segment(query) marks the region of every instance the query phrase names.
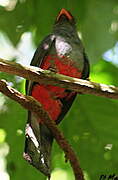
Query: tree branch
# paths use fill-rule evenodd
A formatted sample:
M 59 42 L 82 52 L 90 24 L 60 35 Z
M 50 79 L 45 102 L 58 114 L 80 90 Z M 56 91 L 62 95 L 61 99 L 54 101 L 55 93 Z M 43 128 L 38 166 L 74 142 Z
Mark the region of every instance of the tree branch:
M 41 69 L 37 67 L 31 66 L 23 66 L 17 63 L 8 61 L 1 59 L 0 60 L 0 71 L 16 75 L 23 77 L 29 80 L 31 80 L 37 82 L 41 84 L 49 84 L 62 87 L 78 92 L 78 93 L 91 94 L 98 96 L 106 97 L 114 99 L 118 99 L 118 87 L 101 84 L 80 79 L 74 78 L 60 74 L 55 73 L 50 71 Z
M 44 120 L 45 125 L 50 129 L 57 142 L 59 145 L 63 150 L 64 151 L 67 158 L 68 159 L 69 159 L 71 166 L 73 169 L 73 170 L 75 177 L 76 180 L 84 180 L 83 173 L 81 169 L 77 158 L 76 155 L 71 147 L 68 143 L 64 136 L 57 127 L 57 126 L 54 121 L 51 120 L 47 112 L 43 110 L 43 109 L 40 103 L 34 99 L 34 98 L 30 96 L 26 96 L 22 94 L 13 88 L 8 85 L 5 80 L 0 80 L 0 92 L 1 92 L 10 98 L 14 100 L 24 107 L 25 108 L 35 113 L 37 117 L 39 117 Z
M 84 80 L 70 77 L 59 74 L 46 70 L 41 69 L 37 67 L 31 66 L 23 66 L 17 63 L 8 61 L 6 60 L 0 59 L 0 71 L 20 76 L 32 81 L 37 82 L 41 84 L 49 84 L 62 87 L 71 90 L 78 92 L 78 93 L 91 94 L 99 96 L 112 98 L 114 99 L 118 99 L 118 87 L 105 85 L 106 84 L 102 84 L 86 81 L 88 80 Z M 84 180 L 83 174 L 76 156 L 72 149 L 68 143 L 65 139 L 63 135 L 60 131 L 55 124 L 50 118 L 48 114 L 44 111 L 39 103 L 33 97 L 27 96 L 24 95 L 12 88 L 7 85 L 5 81 L 1 80 L 0 83 L 0 92 L 1 92 L 7 96 L 21 104 L 23 107 L 29 110 L 34 112 L 39 118 L 39 116 L 44 119 L 45 119 L 45 125 L 50 129 L 59 145 L 64 151 L 66 156 L 69 160 L 73 169 L 74 174 L 76 180 Z

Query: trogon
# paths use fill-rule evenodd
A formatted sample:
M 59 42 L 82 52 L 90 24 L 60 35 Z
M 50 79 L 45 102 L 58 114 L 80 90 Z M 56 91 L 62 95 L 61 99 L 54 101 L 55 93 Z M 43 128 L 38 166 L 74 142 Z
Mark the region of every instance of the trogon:
M 80 39 L 77 32 L 75 20 L 73 16 L 66 9 L 62 9 L 59 13 L 54 24 L 53 28 L 52 33 L 45 38 L 40 44 L 35 53 L 30 65 L 39 67 L 45 70 L 49 70 L 57 73 L 76 78 L 87 79 L 89 75 L 89 64 L 84 48 Z M 24 157 L 28 162 L 44 174 L 50 178 L 50 171 L 51 149 L 53 140 L 53 136 L 49 129 L 43 123 L 44 119 L 34 117 L 36 115 L 29 111 L 28 114 L 28 119 L 25 132 L 26 136 L 25 144 Z M 30 81 L 26 81 L 26 94 L 34 97 L 38 101 L 39 101 L 44 109 L 49 115 L 52 120 L 56 122 L 56 124 L 60 123 L 70 108 L 77 94 L 76 92 L 57 86 L 41 84 L 34 82 Z

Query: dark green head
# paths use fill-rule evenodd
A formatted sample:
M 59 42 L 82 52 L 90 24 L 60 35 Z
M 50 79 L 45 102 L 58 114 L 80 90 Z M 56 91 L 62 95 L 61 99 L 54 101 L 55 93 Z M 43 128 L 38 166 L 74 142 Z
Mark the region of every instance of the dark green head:
M 70 12 L 65 9 L 61 9 L 61 10 L 58 15 L 54 24 L 54 32 L 58 33 L 60 29 L 67 31 L 67 30 L 71 32 L 72 31 L 76 30 L 76 25 L 74 17 L 72 16 Z

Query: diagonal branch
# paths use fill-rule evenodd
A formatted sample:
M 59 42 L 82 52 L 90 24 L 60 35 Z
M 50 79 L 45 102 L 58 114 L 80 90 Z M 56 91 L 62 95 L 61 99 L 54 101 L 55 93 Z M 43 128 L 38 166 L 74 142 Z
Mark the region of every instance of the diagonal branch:
M 32 97 L 30 96 L 26 96 L 22 94 L 13 88 L 9 86 L 8 85 L 4 80 L 0 80 L 0 92 L 1 92 L 10 98 L 14 100 L 24 107 L 25 108 L 35 113 L 37 117 L 40 117 L 45 120 L 44 122 L 46 126 L 50 129 L 54 136 L 56 140 L 59 145 L 63 150 L 64 151 L 66 156 L 69 160 L 71 165 L 72 166 L 75 177 L 76 180 L 84 180 L 83 173 L 81 169 L 77 158 L 76 155 L 71 147 L 68 143 L 64 136 L 57 127 L 57 126 L 50 118 L 47 112 L 45 112 L 41 106 L 41 104 Z
M 59 74 L 46 70 L 41 69 L 37 67 L 31 66 L 23 66 L 17 63 L 8 61 L 1 59 L 0 60 L 0 71 L 16 75 L 23 77 L 29 80 L 31 80 L 37 82 L 41 84 L 49 84 L 58 86 L 78 92 L 78 93 L 91 94 L 99 96 L 106 97 L 114 99 L 118 99 L 118 87 L 101 84 L 80 79 L 70 77 Z

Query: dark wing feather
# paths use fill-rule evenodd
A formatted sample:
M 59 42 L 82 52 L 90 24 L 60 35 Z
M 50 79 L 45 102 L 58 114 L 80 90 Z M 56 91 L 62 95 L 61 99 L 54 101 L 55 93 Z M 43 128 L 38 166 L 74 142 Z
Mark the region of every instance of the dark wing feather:
M 88 59 L 86 53 L 85 55 L 85 51 L 83 54 L 84 56 L 84 66 L 82 74 L 82 79 L 87 79 L 89 76 L 90 71 L 90 67 Z
M 40 67 L 43 61 L 43 60 L 45 57 L 49 52 L 55 40 L 55 36 L 53 35 L 48 35 L 41 43 L 38 47 L 36 51 L 35 52 L 30 65 L 33 66 L 35 66 Z M 26 94 L 29 95 L 31 94 L 32 85 L 31 81 L 26 80 Z

